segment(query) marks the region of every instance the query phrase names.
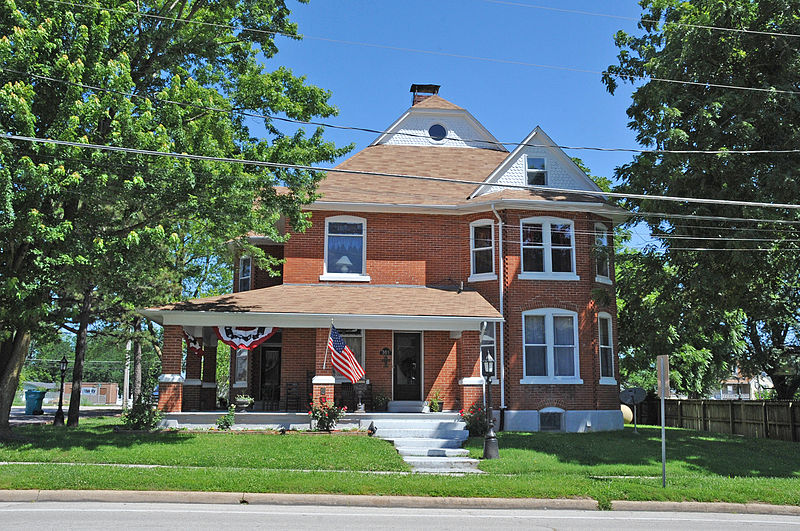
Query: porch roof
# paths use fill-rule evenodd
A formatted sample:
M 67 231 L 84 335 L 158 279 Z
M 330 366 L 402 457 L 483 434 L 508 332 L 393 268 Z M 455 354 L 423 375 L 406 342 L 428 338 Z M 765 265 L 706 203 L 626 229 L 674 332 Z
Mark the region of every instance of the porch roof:
M 276 286 L 169 304 L 139 311 L 145 316 L 164 325 L 207 326 L 270 326 L 292 328 L 326 328 L 334 321 L 337 327 L 405 330 L 479 330 L 481 322 L 503 322 L 503 316 L 477 292 L 442 289 L 420 286 L 333 285 L 323 284 L 283 284 Z

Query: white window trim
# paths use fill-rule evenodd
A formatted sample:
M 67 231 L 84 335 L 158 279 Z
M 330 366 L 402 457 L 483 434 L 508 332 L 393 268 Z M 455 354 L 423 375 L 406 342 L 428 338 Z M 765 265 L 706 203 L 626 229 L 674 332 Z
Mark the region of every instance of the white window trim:
M 363 359 L 357 360 L 364 368 L 366 354 L 364 349 L 365 345 L 365 330 L 360 328 L 361 334 L 360 336 L 361 340 L 361 351 Z M 333 372 L 336 384 L 347 383 L 351 383 L 349 379 L 334 369 Z M 344 338 L 345 337 L 357 337 L 352 334 L 346 333 L 340 331 L 340 335 Z M 362 379 L 361 381 L 365 381 L 367 384 L 370 381 Z
M 241 256 L 239 260 L 237 291 L 248 291 L 253 289 L 253 285 L 252 281 L 253 275 L 253 262 L 251 256 Z M 244 277 L 242 275 L 242 266 L 244 260 L 249 260 L 249 272 L 248 276 Z M 248 279 L 248 286 L 247 290 L 241 290 L 241 283 L 243 279 Z
M 458 380 L 459 385 L 467 386 L 474 385 L 479 386 L 485 384 L 485 378 L 482 376 L 475 376 L 471 377 L 465 377 Z M 495 375 L 491 379 L 492 384 L 499 384 L 499 380 Z
M 611 262 L 609 242 L 610 242 L 610 236 L 608 227 L 601 223 L 595 223 L 594 227 L 595 231 L 595 270 L 596 274 L 595 281 L 601 283 L 612 285 L 611 274 Z M 600 275 L 598 271 L 597 272 L 599 263 L 597 256 L 597 234 L 601 231 L 605 233 L 607 251 L 606 249 L 606 259 L 608 262 L 608 276 Z
M 520 220 L 520 231 L 519 235 L 520 251 L 520 272 L 517 279 L 524 280 L 552 280 L 577 281 L 581 279 L 576 273 L 576 237 L 574 224 L 574 220 L 554 217 L 532 217 Z M 551 224 L 570 224 L 572 236 L 571 239 L 572 243 L 571 250 L 572 272 L 552 272 L 552 259 Z M 542 224 L 543 259 L 545 272 L 527 272 L 523 270 L 524 260 L 523 226 L 526 224 Z
M 558 308 L 542 308 L 522 312 L 521 316 L 522 322 L 522 347 L 523 377 L 520 381 L 521 384 L 582 384 L 584 380 L 580 379 L 580 366 L 579 362 L 580 352 L 579 333 L 578 329 L 579 325 L 577 312 Z M 551 374 L 544 376 L 527 376 L 525 349 L 525 317 L 529 315 L 543 315 L 545 319 L 545 330 L 546 352 L 548 372 L 554 372 L 555 368 L 554 358 L 553 317 L 558 316 L 567 316 L 573 319 L 574 362 L 575 374 L 568 376 L 555 376 Z
M 353 216 L 333 216 L 325 219 L 324 253 L 323 266 L 323 273 L 318 279 L 322 281 L 344 281 L 367 282 L 371 281 L 371 277 L 365 273 L 367 264 L 366 258 L 367 236 L 367 219 Z M 362 273 L 330 273 L 327 271 L 328 255 L 328 228 L 330 222 L 353 223 L 361 223 L 363 227 L 362 238 L 363 238 L 362 253 L 362 263 L 364 269 Z
M 529 187 L 544 186 L 549 186 L 548 169 L 549 165 L 546 157 L 537 155 L 530 155 L 526 154 L 524 158 L 525 181 L 525 185 Z M 543 172 L 545 177 L 543 185 L 536 185 L 528 184 L 528 178 L 529 174 L 528 161 L 529 158 L 535 158 L 542 159 L 544 162 L 545 169 Z
M 470 275 L 467 281 L 472 282 L 496 280 L 497 276 L 495 270 L 495 262 L 496 258 L 495 251 L 495 233 L 493 220 L 489 219 L 482 219 L 470 222 Z M 492 260 L 491 258 L 492 271 L 485 273 L 475 273 L 475 268 L 474 251 L 476 251 L 474 237 L 474 228 L 488 225 L 491 230 L 491 250 Z M 487 248 L 479 248 L 484 251 Z
M 600 338 L 600 319 L 608 319 L 609 324 L 608 337 L 611 349 L 611 354 L 612 374 L 616 373 L 615 372 L 613 340 L 613 320 L 611 315 L 606 312 L 598 312 L 598 365 L 601 376 L 599 380 L 599 384 L 604 385 L 617 385 L 617 380 L 613 377 L 602 377 L 602 357 L 601 350 L 602 346 Z

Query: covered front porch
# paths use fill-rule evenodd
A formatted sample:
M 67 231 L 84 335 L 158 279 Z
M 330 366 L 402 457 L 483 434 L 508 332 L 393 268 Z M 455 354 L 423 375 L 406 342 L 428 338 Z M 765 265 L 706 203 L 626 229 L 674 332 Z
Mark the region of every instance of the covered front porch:
M 493 332 L 480 333 L 481 328 L 493 331 L 503 316 L 477 292 L 418 287 L 315 285 L 282 285 L 147 309 L 141 312 L 164 326 L 159 408 L 169 413 L 218 410 L 216 362 L 217 342 L 229 332 L 238 330 L 264 338 L 250 348 L 232 349 L 228 401 L 242 394 L 256 399 L 252 411 L 306 412 L 310 402 L 325 399 L 355 410 L 360 393 L 366 413 L 381 411 L 390 402 L 410 404 L 411 410 L 437 397 L 445 410 L 455 411 L 483 398 L 483 384 L 479 364 L 481 348 L 494 343 Z M 365 377 L 355 386 L 333 370 L 327 346 L 331 324 L 335 325 L 365 370 Z M 498 360 L 499 376 L 502 380 L 502 360 Z

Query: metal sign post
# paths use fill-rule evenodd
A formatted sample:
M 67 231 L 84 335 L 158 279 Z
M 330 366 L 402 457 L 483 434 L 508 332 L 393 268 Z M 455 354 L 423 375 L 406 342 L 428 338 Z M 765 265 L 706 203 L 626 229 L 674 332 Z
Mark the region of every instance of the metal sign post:
M 646 397 L 646 392 L 643 388 L 635 387 L 621 391 L 620 396 L 620 401 L 625 404 L 633 407 L 634 433 L 638 435 L 637 414 L 638 404 L 644 401 Z
M 659 393 L 661 401 L 660 407 L 661 409 L 661 434 L 662 466 L 662 488 L 666 488 L 666 470 L 665 466 L 666 462 L 665 439 L 665 399 L 669 391 L 669 368 L 668 355 L 662 355 L 657 357 L 658 363 L 658 375 Z

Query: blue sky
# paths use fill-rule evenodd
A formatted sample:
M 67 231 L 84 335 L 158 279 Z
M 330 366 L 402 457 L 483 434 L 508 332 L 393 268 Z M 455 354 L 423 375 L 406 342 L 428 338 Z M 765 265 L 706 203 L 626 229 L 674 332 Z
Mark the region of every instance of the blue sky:
M 434 55 L 325 40 L 345 41 L 597 71 L 615 62 L 617 50 L 612 40 L 616 30 L 636 31 L 635 21 L 544 10 L 508 4 L 523 4 L 635 18 L 641 13 L 636 1 L 593 2 L 580 0 L 511 0 L 507 3 L 484 0 L 313 0 L 307 5 L 289 0 L 293 16 L 306 40 L 295 42 L 280 36 L 277 40 L 280 51 L 274 61 L 292 69 L 296 75 L 306 75 L 309 82 L 332 91 L 332 103 L 340 109 L 340 116 L 327 120 L 333 124 L 385 129 L 411 105 L 410 84 L 415 83 L 441 84 L 440 96 L 469 110 L 499 141 L 520 142 L 538 124 L 560 145 L 611 147 L 637 147 L 625 113 L 630 102 L 631 86 L 624 86 L 613 96 L 607 93 L 598 74 L 564 71 L 531 66 Z M 631 160 L 631 153 L 603 153 L 569 150 L 568 155 L 581 157 L 595 174 L 611 177 L 615 167 Z M 344 132 L 328 129 L 325 136 L 339 144 L 354 142 L 358 151 L 376 138 L 370 133 Z

